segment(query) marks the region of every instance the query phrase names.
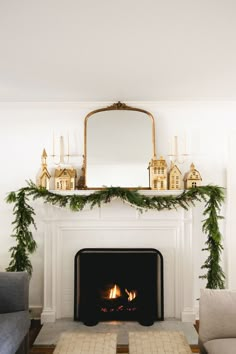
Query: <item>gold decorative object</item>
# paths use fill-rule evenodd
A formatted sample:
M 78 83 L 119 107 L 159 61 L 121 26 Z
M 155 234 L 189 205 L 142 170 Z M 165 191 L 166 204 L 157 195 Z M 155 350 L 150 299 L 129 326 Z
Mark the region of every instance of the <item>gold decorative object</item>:
M 85 180 L 84 183 L 87 188 L 104 188 L 105 184 L 106 185 L 110 183 L 108 182 L 103 183 L 99 181 L 100 184 L 95 186 L 91 183 L 91 179 L 89 173 L 91 173 L 89 167 L 91 167 L 89 158 L 91 157 L 90 153 L 89 144 L 97 142 L 89 138 L 89 133 L 91 130 L 91 124 L 92 118 L 98 117 L 98 119 L 101 119 L 101 113 L 109 111 L 110 114 L 113 111 L 119 111 L 120 114 L 123 111 L 142 113 L 144 117 L 148 118 L 150 125 L 150 134 L 148 137 L 150 140 L 150 152 L 149 156 L 156 158 L 155 121 L 154 116 L 149 112 L 143 109 L 129 106 L 122 102 L 118 102 L 109 106 L 97 109 L 88 113 L 84 120 L 84 176 Z M 129 144 L 132 144 L 132 140 L 136 138 L 135 125 L 131 127 L 124 121 L 124 125 L 122 129 L 130 132 L 130 140 Z M 109 132 L 108 134 L 115 134 L 120 136 L 120 148 L 124 152 L 124 143 L 122 140 L 122 130 Z M 146 179 L 146 183 L 144 186 L 142 183 L 137 185 L 121 185 L 126 188 L 133 187 L 141 187 L 148 190 L 148 179 Z M 128 158 L 124 162 L 122 154 L 122 161 L 118 161 L 122 166 L 122 163 L 126 164 Z M 114 153 L 116 149 L 112 146 L 108 146 L 107 149 L 113 149 Z M 114 182 L 111 178 L 111 186 Z M 127 150 L 129 149 L 129 145 L 127 143 Z M 140 180 L 141 181 L 145 180 L 142 177 Z M 127 155 L 129 155 L 129 151 L 127 151 Z M 104 140 L 104 144 L 107 142 Z M 116 157 L 116 154 L 113 155 Z M 145 140 L 143 143 L 145 144 Z M 99 168 L 99 164 L 97 168 Z
M 119 101 L 118 102 L 111 105 L 107 107 L 106 106 L 106 110 L 128 110 L 132 109 L 133 111 L 133 109 L 124 103 L 123 103 Z
M 182 174 L 178 167 L 172 162 L 171 161 L 171 165 L 169 173 L 169 189 L 172 190 L 181 190 L 182 188 Z
M 55 171 L 55 176 L 54 174 L 55 180 L 55 190 L 74 190 L 76 185 L 76 181 L 77 173 L 75 169 L 73 168 L 64 168 L 58 167 Z
M 155 157 L 150 161 L 149 166 L 149 172 L 150 188 L 154 190 L 167 190 L 167 164 L 165 159 L 161 156 L 159 160 Z
M 85 168 L 84 155 L 83 157 L 83 164 L 81 168 L 81 174 L 79 178 L 77 188 L 80 189 L 84 189 L 86 188 L 85 183 Z
M 46 188 L 48 191 L 49 189 L 49 185 L 51 176 L 47 168 L 47 161 L 46 163 L 47 158 L 47 154 L 45 149 L 43 149 L 43 152 L 41 158 L 42 163 L 41 166 L 41 172 L 39 176 L 38 183 L 37 182 L 38 186 L 40 186 Z
M 200 174 L 198 170 L 195 169 L 195 165 L 192 163 L 190 166 L 190 171 L 186 173 L 184 177 L 185 189 L 188 189 L 196 187 L 201 186 L 201 183 L 202 179 Z

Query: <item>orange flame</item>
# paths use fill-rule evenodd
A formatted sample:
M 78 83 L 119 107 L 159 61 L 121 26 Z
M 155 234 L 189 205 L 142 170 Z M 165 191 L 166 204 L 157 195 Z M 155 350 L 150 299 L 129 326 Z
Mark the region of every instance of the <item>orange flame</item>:
M 128 301 L 131 301 L 135 299 L 137 295 L 136 291 L 131 291 L 129 292 L 126 288 L 125 291 L 127 293 L 128 297 Z
M 121 291 L 119 287 L 118 285 L 117 287 L 116 283 L 113 288 L 110 289 L 109 296 L 110 299 L 113 299 L 121 296 Z

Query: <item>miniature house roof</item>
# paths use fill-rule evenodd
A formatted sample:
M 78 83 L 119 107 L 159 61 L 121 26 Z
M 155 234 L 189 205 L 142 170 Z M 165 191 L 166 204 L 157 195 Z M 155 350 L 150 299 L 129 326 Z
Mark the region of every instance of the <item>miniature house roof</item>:
M 42 179 L 45 175 L 49 178 L 52 176 L 50 174 L 46 167 L 44 167 L 40 175 L 40 179 Z
M 43 158 L 47 158 L 47 154 L 45 148 L 43 150 L 42 156 Z
M 198 170 L 195 169 L 195 165 L 192 163 L 190 166 L 190 171 L 187 172 L 184 177 L 184 181 L 189 180 L 202 180 L 202 178 Z
M 157 157 L 152 158 L 149 164 L 149 167 L 154 167 L 152 166 L 159 167 L 157 166 L 167 167 L 167 165 L 166 160 L 162 157 L 164 156 L 160 156 L 160 159 L 155 158 Z
M 56 178 L 61 177 L 64 175 L 66 175 L 68 176 L 69 174 L 69 177 L 74 178 L 76 177 L 76 170 L 72 168 L 71 169 L 67 168 L 58 168 L 60 169 L 56 169 L 55 172 L 55 176 Z M 66 171 L 66 174 L 65 173 Z
M 173 171 L 174 173 L 174 169 L 176 171 L 181 175 L 182 175 L 182 173 L 178 167 L 179 166 L 175 165 L 172 161 L 170 169 L 170 175 Z

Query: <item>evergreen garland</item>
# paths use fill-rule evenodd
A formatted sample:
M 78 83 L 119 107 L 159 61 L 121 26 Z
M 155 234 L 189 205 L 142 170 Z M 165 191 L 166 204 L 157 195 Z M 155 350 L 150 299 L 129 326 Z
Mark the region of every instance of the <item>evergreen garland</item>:
M 34 200 L 41 198 L 44 202 L 55 206 L 64 207 L 68 207 L 73 211 L 81 211 L 88 204 L 92 208 L 96 206 L 100 207 L 102 203 L 108 203 L 114 198 L 120 199 L 141 211 L 150 209 L 159 211 L 164 209 L 171 210 L 181 207 L 188 211 L 190 206 L 194 206 L 196 201 L 204 201 L 205 203 L 203 226 L 202 225 L 203 232 L 207 235 L 206 246 L 202 251 L 208 251 L 209 255 L 201 268 L 206 270 L 206 274 L 199 277 L 207 280 L 206 287 L 211 289 L 224 288 L 225 275 L 220 265 L 220 256 L 223 249 L 221 235 L 218 222 L 223 217 L 219 215 L 221 206 L 224 200 L 224 188 L 210 185 L 198 187 L 183 191 L 180 195 L 175 196 L 171 195 L 165 196 L 151 196 L 143 195 L 136 191 L 118 187 L 112 187 L 86 195 L 65 195 L 53 193 L 42 187 L 37 187 L 31 180 L 26 186 L 15 192 L 10 192 L 5 200 L 9 203 L 15 203 L 13 212 L 15 219 L 12 223 L 14 226 L 12 237 L 16 238 L 17 243 L 16 246 L 10 248 L 11 254 L 11 260 L 7 271 L 20 271 L 25 270 L 31 274 L 32 272 L 32 266 L 28 256 L 36 250 L 37 245 L 30 230 L 31 225 L 36 229 L 34 219 L 35 212 L 33 208 L 27 203 L 30 196 Z
M 34 220 L 34 216 L 35 214 L 33 208 L 26 202 L 28 201 L 27 192 L 26 188 L 21 188 L 17 193 L 13 192 L 10 193 L 7 198 L 7 202 L 11 203 L 15 203 L 13 210 L 13 215 L 15 215 L 15 220 L 11 223 L 16 226 L 14 227 L 12 237 L 16 238 L 17 242 L 17 245 L 10 248 L 11 256 L 11 260 L 9 265 L 6 271 L 27 271 L 31 276 L 32 272 L 32 265 L 29 258 L 29 254 L 33 253 L 36 249 L 37 246 L 30 229 L 30 225 L 32 225 L 36 228 Z

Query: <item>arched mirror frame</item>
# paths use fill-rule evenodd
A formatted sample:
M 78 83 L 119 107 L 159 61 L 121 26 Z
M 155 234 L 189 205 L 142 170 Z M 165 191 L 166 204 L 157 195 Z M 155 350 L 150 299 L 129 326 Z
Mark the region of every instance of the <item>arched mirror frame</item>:
M 156 150 L 155 129 L 155 121 L 154 117 L 150 112 L 140 108 L 134 107 L 129 106 L 124 103 L 123 103 L 119 102 L 115 103 L 110 106 L 105 107 L 98 109 L 92 111 L 87 114 L 84 120 L 84 166 L 85 188 L 89 189 L 91 189 L 87 187 L 87 128 L 88 120 L 92 115 L 105 111 L 120 110 L 135 111 L 140 112 L 145 114 L 151 119 L 152 125 L 152 143 L 153 155 L 152 157 L 156 158 Z M 105 189 L 103 188 L 95 188 L 98 189 Z

